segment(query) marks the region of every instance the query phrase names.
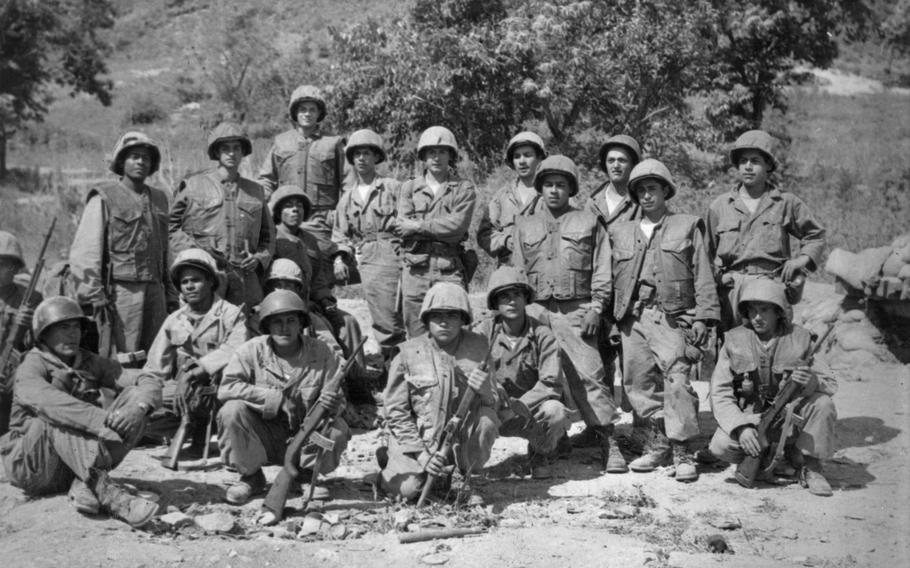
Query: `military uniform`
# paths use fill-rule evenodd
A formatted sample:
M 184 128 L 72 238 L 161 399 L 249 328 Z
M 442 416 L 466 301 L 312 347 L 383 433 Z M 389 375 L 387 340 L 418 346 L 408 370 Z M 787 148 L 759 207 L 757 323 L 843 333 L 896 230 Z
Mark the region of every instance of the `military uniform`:
M 497 261 L 497 266 L 501 266 L 511 264 L 512 249 L 514 245 L 511 241 L 516 218 L 531 215 L 545 207 L 541 202 L 539 195 L 535 195 L 532 199 L 523 204 L 517 189 L 518 180 L 512 183 L 496 192 L 488 204 L 477 231 L 477 243 L 483 250 Z

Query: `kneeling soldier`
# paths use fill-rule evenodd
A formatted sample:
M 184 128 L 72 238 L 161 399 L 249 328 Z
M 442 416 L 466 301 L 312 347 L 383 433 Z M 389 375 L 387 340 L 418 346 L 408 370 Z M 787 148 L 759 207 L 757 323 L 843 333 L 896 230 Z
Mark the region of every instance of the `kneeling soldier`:
M 460 493 L 470 506 L 482 504 L 482 498 L 470 490 L 470 473 L 480 470 L 489 458 L 498 431 L 497 400 L 489 375 L 481 367 L 488 352 L 488 343 L 483 336 L 463 328 L 473 320 L 467 292 L 457 283 L 442 282 L 434 285 L 426 295 L 419 315 L 428 332 L 401 344 L 399 354 L 393 359 L 383 400 L 386 424 L 390 437 L 387 460 L 380 455 L 379 487 L 385 492 L 405 500 L 417 499 L 427 475 L 441 476 L 453 458 L 462 482 Z M 451 455 L 440 455 L 437 451 L 446 425 L 470 388 L 476 393 L 473 405 L 456 438 Z
M 83 326 L 88 321 L 77 301 L 57 295 L 44 301 L 34 310 L 33 331 L 37 346 L 27 353 L 15 376 L 11 429 L 0 441 L 0 453 L 11 484 L 22 489 L 30 496 L 57 493 L 68 489 L 77 511 L 93 515 L 103 509 L 113 516 L 134 526 L 144 525 L 156 514 L 158 506 L 155 502 L 133 496 L 110 479 L 108 472 L 118 465 L 141 437 L 149 412 L 161 402 L 161 388 L 157 379 L 148 376 L 140 378 L 135 386 L 122 375 L 120 364 L 79 348 Z M 108 410 L 100 408 L 99 398 L 102 387 L 121 391 Z
M 710 451 L 719 458 L 732 463 L 740 463 L 745 456 L 758 457 L 762 451 L 756 427 L 764 410 L 772 403 L 786 373 L 802 387 L 795 410 L 804 420 L 796 435 L 789 440 L 786 454 L 794 466 L 800 467 L 800 481 L 814 495 L 831 496 L 833 491 L 822 473 L 822 461 L 833 456 L 835 438 L 836 410 L 831 398 L 838 388 L 834 379 L 811 369 L 811 337 L 807 330 L 792 323 L 792 309 L 788 301 L 784 284 L 766 279 L 755 279 L 745 284 L 737 309 L 745 324 L 728 332 L 711 380 L 711 405 L 718 427 L 710 443 Z
M 489 309 L 497 311 L 495 317 L 483 321 L 476 329 L 492 342 L 490 368 L 494 383 L 501 391 L 503 406 L 499 414 L 502 424 L 499 432 L 501 436 L 518 436 L 528 440 L 529 465 L 532 478 L 543 479 L 551 477 L 550 462 L 560 438 L 566 434 L 572 422 L 572 414 L 562 402 L 564 379 L 560 365 L 558 345 L 550 328 L 527 314 L 525 308 L 534 298 L 534 291 L 523 271 L 509 266 L 501 266 L 491 275 L 487 300 Z
M 262 335 L 247 342 L 238 349 L 225 369 L 218 394 L 222 407 L 218 413 L 219 443 L 224 461 L 240 473 L 240 480 L 227 489 L 226 501 L 239 506 L 265 489 L 266 481 L 262 469 L 265 464 L 283 464 L 288 440 L 297 432 L 306 414 L 318 404 L 324 407 L 328 415 L 336 417 L 327 437 L 334 441 L 333 450 L 317 461 L 319 449 L 314 443 L 303 446 L 299 464 L 303 479 L 312 479 L 313 469 L 319 460 L 319 473 L 324 474 L 336 469 L 351 436 L 349 427 L 339 416 L 345 400 L 340 392 L 323 388 L 334 376 L 340 364 L 340 358 L 323 342 L 303 335 L 303 330 L 308 324 L 307 307 L 298 295 L 288 290 L 275 290 L 262 301 L 259 312 Z M 326 487 L 317 487 L 313 499 L 326 501 L 330 496 Z

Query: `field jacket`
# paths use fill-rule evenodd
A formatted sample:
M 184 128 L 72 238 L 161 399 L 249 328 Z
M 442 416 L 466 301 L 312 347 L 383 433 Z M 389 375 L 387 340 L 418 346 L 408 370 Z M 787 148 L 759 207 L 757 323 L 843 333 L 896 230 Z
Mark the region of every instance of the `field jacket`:
M 307 138 L 297 129 L 292 129 L 277 135 L 263 162 L 257 180 L 269 195 L 282 185 L 295 185 L 301 188 L 310 200 L 314 210 L 327 209 L 334 209 L 338 202 L 344 177 L 344 150 L 345 140 L 337 136 L 325 136 L 317 132 Z
M 437 266 L 443 271 L 460 267 L 459 244 L 466 239 L 476 201 L 475 187 L 472 182 L 452 176 L 435 195 L 426 182 L 424 176 L 404 182 L 398 200 L 398 217 L 419 221 L 420 225 L 417 233 L 403 240 L 402 247 L 405 265 L 411 267 L 424 267 L 429 265 L 429 260 L 431 256 L 437 259 Z M 451 263 L 450 267 L 445 265 L 446 259 Z
M 611 182 L 606 182 L 594 190 L 585 204 L 585 208 L 596 215 L 602 227 L 606 230 L 611 224 L 626 221 L 636 221 L 642 219 L 642 214 L 640 206 L 629 198 L 628 194 L 626 195 L 612 214 L 608 213 L 605 197 L 606 190 Z
M 395 179 L 378 177 L 373 180 L 365 201 L 361 201 L 356 185 L 356 176 L 342 194 L 336 209 L 336 218 L 332 236 L 340 251 L 363 263 L 372 264 L 397 264 L 400 252 L 400 239 L 392 233 L 391 228 L 397 215 L 397 202 L 401 184 Z
M 490 200 L 478 227 L 476 237 L 478 245 L 488 254 L 496 260 L 499 266 L 509 264 L 511 260 L 512 250 L 514 243 L 508 241 L 512 236 L 516 218 L 531 215 L 545 206 L 541 200 L 539 194 L 534 197 L 526 204 L 522 204 L 517 192 L 516 187 L 519 182 L 517 178 L 513 183 L 499 190 Z
M 323 299 L 333 297 L 332 290 L 326 278 L 323 268 L 326 264 L 322 260 L 323 256 L 318 246 L 316 237 L 304 230 L 299 228 L 293 231 L 289 230 L 285 225 L 279 224 L 276 229 L 275 259 L 286 258 L 295 262 L 301 269 L 304 275 L 304 285 L 308 291 L 305 295 L 310 299 L 318 303 Z

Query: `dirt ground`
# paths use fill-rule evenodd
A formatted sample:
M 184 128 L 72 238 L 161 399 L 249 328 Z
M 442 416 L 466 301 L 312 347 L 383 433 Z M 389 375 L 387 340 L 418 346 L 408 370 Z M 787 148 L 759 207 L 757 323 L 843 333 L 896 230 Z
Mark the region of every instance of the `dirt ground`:
M 725 466 L 701 466 L 701 477 L 695 484 L 682 484 L 660 471 L 648 474 L 600 475 L 593 452 L 577 451 L 557 464 L 554 479 L 532 482 L 524 466 L 525 443 L 517 439 L 499 439 L 480 482 L 488 507 L 466 511 L 437 504 L 421 511 L 374 499 L 367 477 L 376 470 L 373 452 L 379 439 L 376 431 L 357 431 L 339 469 L 327 478 L 335 499 L 314 508 L 308 517 L 298 510 L 275 529 L 257 529 L 252 521 L 262 503 L 260 498 L 239 509 L 223 503 L 224 487 L 237 476 L 221 468 L 173 472 L 162 467 L 158 459 L 166 448 L 143 448 L 132 453 L 114 474 L 119 480 L 158 497 L 163 512 L 180 510 L 192 517 L 225 512 L 227 533 L 210 534 L 193 525 L 175 528 L 160 523 L 151 530 L 137 531 L 105 517 L 87 518 L 75 512 L 64 495 L 29 500 L 6 482 L 0 483 L 0 567 L 187 566 L 249 567 L 282 566 L 416 566 L 420 565 L 529 567 L 554 565 L 611 567 L 782 566 L 873 567 L 904 566 L 910 555 L 910 481 L 906 478 L 910 467 L 910 366 L 895 363 L 865 364 L 842 378 L 837 396 L 839 449 L 826 469 L 835 492 L 832 498 L 816 498 L 797 485 L 742 489 L 732 480 L 732 469 Z M 399 544 L 397 526 L 413 531 L 450 526 L 485 528 L 484 535 L 411 544 Z M 702 444 L 716 428 L 707 406 L 707 381 L 695 383 L 701 398 Z M 707 551 L 711 535 L 720 535 L 734 553 L 718 554 Z M 343 306 L 367 323 L 366 309 L 357 300 L 343 300 Z M 829 286 L 812 287 L 813 297 L 834 295 Z M 628 416 L 618 429 L 622 435 L 631 431 Z M 298 494 L 287 503 L 297 510 L 303 501 Z M 270 466 L 265 473 L 270 480 L 279 469 Z

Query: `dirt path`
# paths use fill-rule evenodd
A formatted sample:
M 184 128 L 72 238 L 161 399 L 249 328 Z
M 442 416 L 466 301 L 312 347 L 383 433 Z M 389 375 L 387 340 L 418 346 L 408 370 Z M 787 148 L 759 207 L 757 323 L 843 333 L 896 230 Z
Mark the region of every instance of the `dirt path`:
M 606 566 L 691 567 L 720 564 L 730 566 L 903 566 L 910 555 L 910 483 L 905 472 L 910 471 L 910 368 L 902 364 L 864 367 L 857 380 L 842 381 L 837 396 L 839 449 L 827 470 L 836 494 L 829 499 L 814 497 L 798 486 L 770 487 L 746 491 L 732 481 L 730 468 L 702 468 L 700 481 L 685 486 L 662 472 L 603 476 L 597 472 L 593 452 L 577 452 L 556 466 L 557 477 L 547 481 L 530 481 L 523 467 L 525 443 L 516 439 L 499 439 L 481 485 L 489 505 L 486 510 L 466 512 L 437 507 L 403 520 L 414 528 L 443 525 L 491 525 L 486 535 L 428 543 L 399 544 L 394 527 L 397 505 L 372 501 L 372 492 L 364 477 L 375 470 L 372 454 L 377 442 L 377 432 L 358 433 L 346 453 L 344 463 L 328 480 L 336 499 L 325 504 L 321 515 L 347 533 L 345 540 L 329 540 L 319 535 L 294 540 L 284 524 L 271 531 L 256 531 L 250 521 L 261 504 L 261 498 L 238 510 L 222 503 L 224 485 L 236 476 L 221 469 L 209 472 L 165 470 L 156 459 L 165 448 L 146 448 L 132 453 L 114 475 L 138 489 L 158 494 L 163 507 L 173 506 L 194 516 L 215 512 L 229 513 L 237 526 L 231 535 L 207 535 L 192 526 L 178 531 L 138 532 L 110 519 L 87 519 L 71 509 L 65 496 L 28 500 L 7 483 L 0 483 L 0 567 L 180 566 L 261 567 L 268 566 L 411 566 L 441 563 L 447 566 Z M 707 536 L 721 534 L 736 554 L 720 555 L 707 552 Z M 707 383 L 698 383 L 705 436 L 715 428 L 706 404 Z M 354 300 L 345 304 L 360 316 L 363 312 Z M 299 508 L 302 499 L 295 495 L 288 506 Z M 304 519 L 298 513 L 289 519 L 297 527 Z M 267 468 L 271 480 L 278 468 Z M 716 527 L 739 524 L 729 531 Z

